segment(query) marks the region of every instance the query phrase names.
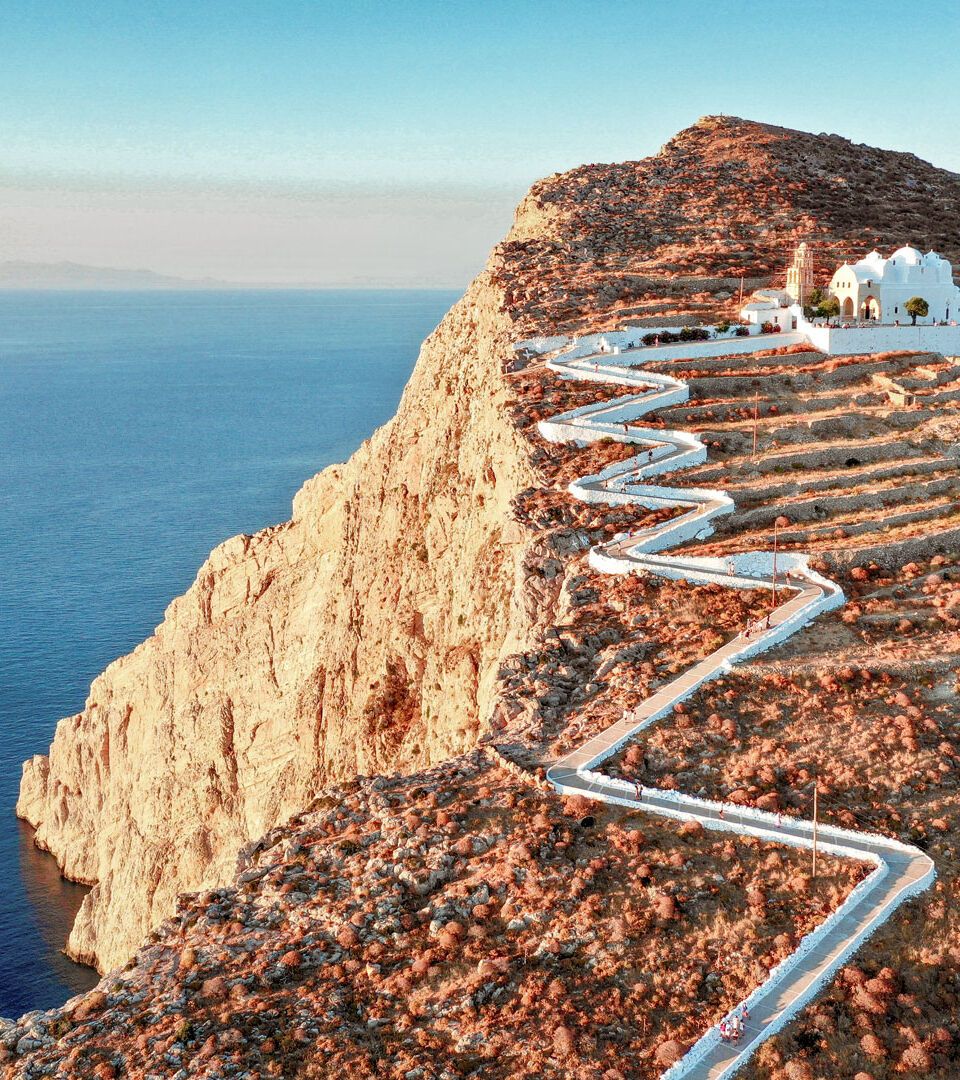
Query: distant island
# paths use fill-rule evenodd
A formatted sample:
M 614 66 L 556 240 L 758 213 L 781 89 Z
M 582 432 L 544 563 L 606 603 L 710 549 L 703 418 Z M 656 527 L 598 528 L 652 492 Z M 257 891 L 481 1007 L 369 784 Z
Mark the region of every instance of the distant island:
M 356 276 L 345 280 L 328 282 L 238 282 L 207 277 L 199 278 L 186 278 L 158 273 L 147 269 L 126 269 L 94 266 L 66 261 L 53 263 L 9 260 L 0 262 L 0 290 L 170 290 L 249 289 L 381 289 L 410 288 L 409 283 L 399 279 Z M 428 281 L 419 284 L 424 289 L 447 289 L 460 288 L 444 280 Z
M 236 283 L 209 278 L 193 279 L 165 275 L 146 269 L 123 269 L 93 266 L 69 262 L 46 263 L 23 261 L 2 261 L 0 265 L 0 289 L 198 289 L 243 287 Z

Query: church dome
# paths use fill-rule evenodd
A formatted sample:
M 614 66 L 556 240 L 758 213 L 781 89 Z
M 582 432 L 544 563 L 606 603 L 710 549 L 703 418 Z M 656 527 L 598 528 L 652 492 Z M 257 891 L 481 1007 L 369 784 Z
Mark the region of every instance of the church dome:
M 923 259 L 923 254 L 916 248 L 909 245 L 905 245 L 895 251 L 890 258 L 898 262 L 902 261 L 908 265 L 918 265 Z
M 873 251 L 867 256 L 853 264 L 851 269 L 856 279 L 860 282 L 882 279 L 887 262 L 877 251 Z

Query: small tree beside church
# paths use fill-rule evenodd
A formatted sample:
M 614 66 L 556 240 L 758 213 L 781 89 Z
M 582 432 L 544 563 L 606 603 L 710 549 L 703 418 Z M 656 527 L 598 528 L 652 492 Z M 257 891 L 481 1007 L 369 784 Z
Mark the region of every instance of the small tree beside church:
M 805 305 L 803 310 L 806 318 L 811 319 L 817 317 L 828 318 L 839 315 L 840 311 L 839 301 L 836 297 L 828 296 L 820 288 L 814 288 L 811 293 L 809 304 Z
M 905 307 L 905 311 L 911 316 L 913 325 L 915 325 L 918 317 L 922 318 L 927 316 L 929 312 L 929 306 L 926 300 L 918 296 L 914 296 L 907 300 Z

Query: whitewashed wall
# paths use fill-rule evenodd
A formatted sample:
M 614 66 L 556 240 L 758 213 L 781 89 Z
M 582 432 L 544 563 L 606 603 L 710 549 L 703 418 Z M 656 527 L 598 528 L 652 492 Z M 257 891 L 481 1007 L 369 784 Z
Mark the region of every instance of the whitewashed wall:
M 742 338 L 734 336 L 732 329 L 725 334 L 707 342 L 682 342 L 659 346 L 644 346 L 627 355 L 603 352 L 602 363 L 631 365 L 659 359 L 675 359 L 685 357 L 714 357 L 754 352 L 804 342 L 804 336 L 795 330 L 774 335 L 761 335 L 759 325 L 750 325 L 750 336 Z M 644 327 L 588 335 L 574 340 L 566 337 L 534 338 L 515 344 L 514 349 L 527 348 L 543 353 L 552 352 L 570 345 L 563 355 L 566 360 L 592 356 L 607 347 L 621 350 L 640 345 L 642 338 L 649 333 L 679 332 L 680 327 Z
M 666 360 L 675 360 L 687 358 L 706 358 L 745 354 L 802 343 L 806 340 L 804 335 L 796 331 L 770 335 L 754 334 L 745 338 L 730 337 L 704 342 L 688 342 L 659 346 L 647 346 L 624 355 L 605 355 L 602 363 L 631 365 Z M 589 355 L 591 350 L 579 355 Z
M 840 329 L 814 326 L 805 322 L 801 328 L 804 334 L 817 349 L 831 355 L 855 355 L 893 351 L 929 351 L 951 356 L 960 355 L 960 326 L 886 326 Z

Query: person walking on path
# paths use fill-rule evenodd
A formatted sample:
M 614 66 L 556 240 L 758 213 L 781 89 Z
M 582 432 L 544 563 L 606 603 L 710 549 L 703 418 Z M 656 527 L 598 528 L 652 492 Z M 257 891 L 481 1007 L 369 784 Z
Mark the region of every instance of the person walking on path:
M 729 1042 L 730 1038 L 730 1033 L 726 1019 L 722 1019 L 719 1025 L 719 1031 L 720 1037 L 723 1042 Z

